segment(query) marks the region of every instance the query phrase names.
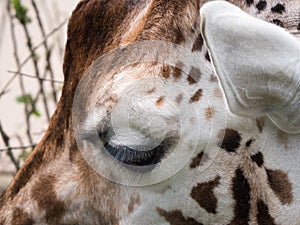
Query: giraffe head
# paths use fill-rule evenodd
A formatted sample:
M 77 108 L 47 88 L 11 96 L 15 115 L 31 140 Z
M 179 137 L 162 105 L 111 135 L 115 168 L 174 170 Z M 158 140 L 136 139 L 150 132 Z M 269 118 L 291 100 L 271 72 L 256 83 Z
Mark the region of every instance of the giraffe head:
M 80 2 L 70 19 L 64 65 L 65 81 L 62 98 L 45 137 L 19 173 L 0 201 L 0 224 L 49 224 L 172 225 L 249 224 L 298 224 L 300 220 L 299 211 L 300 185 L 298 161 L 300 157 L 299 147 L 299 87 L 299 42 L 286 31 L 261 20 L 255 19 L 229 3 L 217 1 L 202 6 L 205 1 L 166 1 L 162 0 L 142 1 L 101 1 L 92 0 Z M 247 12 L 270 22 L 280 21 L 292 34 L 300 21 L 295 12 L 300 7 L 296 0 L 283 5 L 274 1 L 235 1 L 230 1 Z M 292 20 L 285 16 L 288 11 L 298 20 Z M 250 24 L 249 30 L 244 28 Z

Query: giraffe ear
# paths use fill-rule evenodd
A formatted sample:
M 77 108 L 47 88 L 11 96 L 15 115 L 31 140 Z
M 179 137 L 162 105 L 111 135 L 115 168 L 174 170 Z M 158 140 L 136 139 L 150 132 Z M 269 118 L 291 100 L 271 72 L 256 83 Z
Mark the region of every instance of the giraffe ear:
M 291 133 L 300 133 L 300 44 L 297 39 L 281 28 L 250 16 L 237 7 L 224 1 L 212 1 L 204 5 L 200 10 L 201 18 L 201 32 L 211 57 L 214 68 L 225 94 L 229 109 L 232 113 L 243 116 L 253 117 L 265 114 L 270 118 L 277 127 L 286 132 Z

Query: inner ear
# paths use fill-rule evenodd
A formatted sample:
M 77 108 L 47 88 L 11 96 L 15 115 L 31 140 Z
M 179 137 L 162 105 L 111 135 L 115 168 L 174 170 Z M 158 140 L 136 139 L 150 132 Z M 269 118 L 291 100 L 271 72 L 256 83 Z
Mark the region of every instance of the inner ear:
M 214 68 L 225 94 L 230 111 L 238 115 L 251 117 L 255 117 L 267 114 L 274 124 L 284 131 L 290 133 L 300 133 L 300 117 L 299 113 L 300 107 L 300 45 L 297 39 L 281 28 L 274 25 L 255 18 L 247 14 L 237 7 L 224 1 L 212 1 L 204 5 L 201 9 L 201 29 L 202 35 L 211 57 Z

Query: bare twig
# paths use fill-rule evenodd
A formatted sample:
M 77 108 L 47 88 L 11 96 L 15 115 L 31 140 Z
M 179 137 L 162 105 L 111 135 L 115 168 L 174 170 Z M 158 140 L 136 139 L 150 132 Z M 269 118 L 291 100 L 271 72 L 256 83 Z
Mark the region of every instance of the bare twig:
M 27 149 L 31 148 L 29 149 L 34 149 L 36 145 L 27 145 L 29 146 L 24 146 L 12 147 L 0 148 L 0 152 L 11 152 L 13 150 L 22 150 Z
M 16 74 L 5 84 L 0 93 L 0 97 L 7 92 L 8 87 L 9 87 L 14 80 L 19 74 L 19 73 L 24 65 L 31 59 L 32 55 L 30 53 L 30 55 L 26 57 L 24 61 L 20 64 L 20 68 L 19 66 Z M 43 46 L 44 41 L 46 41 L 48 39 L 56 32 L 60 29 L 67 23 L 68 19 L 66 19 L 58 26 L 52 30 L 49 34 L 45 36 L 44 40 L 43 40 L 38 44 L 34 47 L 33 48 L 34 51 Z
M 17 73 L 22 76 L 35 79 L 38 79 L 42 81 L 46 81 L 54 83 L 58 83 L 62 84 L 64 82 L 62 81 L 54 80 L 54 79 L 38 78 L 36 76 L 25 73 L 23 73 L 15 71 L 8 70 L 7 72 L 12 74 L 16 74 Z
M 11 148 L 9 142 L 9 138 L 8 136 L 4 131 L 0 122 L 0 134 L 6 146 L 6 149 L 5 150 L 7 154 L 13 163 L 16 168 L 16 170 L 19 170 L 20 166 L 20 164 L 18 160 L 16 159 L 15 158 L 12 152 L 12 149 L 14 148 Z M 0 152 L 4 152 L 2 151 L 0 151 Z
M 54 75 L 50 59 L 51 53 L 51 51 L 49 47 L 48 46 L 47 40 L 45 40 L 43 44 L 46 52 L 46 60 L 47 62 L 46 71 L 49 71 L 51 79 L 52 80 L 54 80 Z M 34 0 L 31 0 L 31 2 L 33 6 L 38 22 L 43 38 L 45 38 L 46 35 L 39 12 L 39 11 L 36 4 Z M 54 82 L 51 82 L 52 92 L 53 98 L 56 105 L 57 103 L 57 94 L 55 89 L 55 85 Z
M 9 15 L 11 30 L 11 34 L 13 46 L 15 60 L 18 67 L 19 69 L 20 67 L 20 61 L 18 53 L 18 46 L 17 44 L 15 30 L 13 20 L 13 16 L 12 14 L 10 4 L 11 6 L 11 1 L 9 0 L 7 0 L 7 11 Z M 26 134 L 28 138 L 30 144 L 34 144 L 33 143 L 32 137 L 30 132 L 31 128 L 30 120 L 27 116 L 29 112 L 28 106 L 29 107 L 27 102 L 24 102 L 24 109 L 26 120 Z M 27 93 L 26 92 L 22 76 L 19 76 L 19 83 L 22 96 L 23 96 Z
M 38 79 L 39 84 L 40 88 L 40 92 L 42 96 L 43 100 L 43 103 L 46 115 L 48 122 L 50 121 L 50 114 L 48 105 L 46 95 L 44 88 L 44 84 L 43 83 L 40 79 L 40 72 L 38 66 L 38 61 L 36 56 L 36 52 L 33 48 L 32 44 L 32 40 L 29 32 L 26 23 L 20 20 L 19 20 L 21 23 L 24 30 L 27 41 L 27 46 L 30 52 L 32 57 L 31 57 L 36 75 L 36 76 Z

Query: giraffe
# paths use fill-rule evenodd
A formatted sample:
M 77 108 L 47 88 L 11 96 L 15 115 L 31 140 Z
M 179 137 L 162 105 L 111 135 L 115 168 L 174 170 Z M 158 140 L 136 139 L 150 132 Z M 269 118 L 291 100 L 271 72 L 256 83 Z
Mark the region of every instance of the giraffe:
M 296 225 L 300 224 L 299 183 L 299 142 L 297 110 L 297 71 L 297 51 L 299 44 L 294 37 L 299 36 L 299 0 L 292 0 L 284 3 L 276 0 L 231 0 L 227 3 L 218 1 L 202 6 L 206 1 L 184 0 L 169 1 L 159 0 L 84 0 L 79 2 L 70 19 L 63 67 L 65 79 L 61 98 L 44 137 L 24 164 L 0 199 L 0 225 L 28 225 L 33 224 L 58 225 L 90 224 L 107 225 L 180 225 L 267 224 Z M 293 101 L 286 100 L 289 93 L 294 93 Z M 286 31 L 262 20 L 284 27 Z M 294 121 L 283 120 L 285 115 Z M 244 11 L 260 19 L 247 16 Z M 279 74 L 272 74 L 274 67 Z M 264 28 L 272 31 L 264 33 Z M 268 88 L 260 88 L 263 83 Z M 250 22 L 254 25 L 245 28 Z

